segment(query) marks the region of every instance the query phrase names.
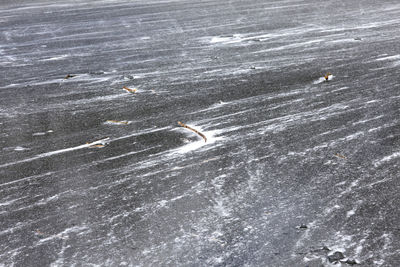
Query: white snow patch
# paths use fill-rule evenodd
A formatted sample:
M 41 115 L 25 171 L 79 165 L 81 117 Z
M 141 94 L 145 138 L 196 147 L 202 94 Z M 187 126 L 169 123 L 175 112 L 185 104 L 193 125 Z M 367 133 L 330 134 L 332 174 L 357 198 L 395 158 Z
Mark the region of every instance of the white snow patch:
M 373 263 L 374 261 L 374 266 L 382 266 L 385 262 L 385 260 L 381 259 L 379 260 L 374 260 Z
M 230 214 L 229 210 L 225 207 L 224 202 L 225 202 L 223 198 L 220 197 L 214 201 L 216 201 L 216 204 L 214 205 L 214 209 L 217 213 L 219 215 L 222 217 L 229 217 L 230 215 Z
M 329 207 L 324 210 L 324 214 L 325 216 L 333 212 L 333 211 L 341 208 L 341 206 L 336 204 L 337 205 L 332 206 L 334 207 Z
M 387 162 L 395 159 L 400 157 L 400 152 L 396 152 L 392 154 L 383 158 L 382 159 L 377 161 L 374 163 L 375 167 L 379 167 L 381 165 Z
M 167 205 L 168 201 L 166 200 L 161 200 L 160 202 L 159 200 L 159 205 L 157 206 L 161 207 L 165 207 Z
M 320 257 L 313 255 L 307 255 L 309 256 L 305 256 L 303 259 L 304 262 L 308 262 L 316 259 L 320 259 Z
M 86 226 L 74 226 L 69 228 L 68 228 L 61 232 L 42 239 L 38 241 L 39 244 L 44 243 L 50 241 L 54 239 L 67 239 L 69 238 L 68 234 L 71 233 L 78 233 L 84 230 L 90 229 Z
M 29 148 L 27 148 L 20 146 L 18 146 L 14 148 L 14 151 L 22 151 L 29 150 Z
M 9 201 L 1 203 L 0 202 L 0 207 L 5 206 L 6 206 L 10 205 L 18 200 L 19 199 L 14 199 Z
M 341 182 L 336 184 L 335 186 L 339 186 L 344 185 L 348 182 L 347 181 L 343 181 Z
M 364 132 L 362 131 L 358 132 L 357 132 L 351 135 L 349 135 L 343 138 L 339 139 L 340 140 L 350 141 L 351 140 L 356 139 L 361 136 L 364 135 Z
M 378 116 L 371 118 L 363 120 L 358 121 L 353 123 L 353 125 L 361 124 L 365 124 L 364 123 L 379 119 L 385 116 L 381 115 L 379 116 Z M 371 103 L 371 101 L 370 101 L 366 103 Z
M 104 145 L 108 143 L 110 138 L 105 138 L 94 142 L 72 147 L 58 150 L 40 154 L 33 157 L 18 161 L 8 163 L 0 165 L 0 168 L 9 166 L 14 165 L 19 163 L 30 162 L 34 160 L 38 159 L 55 155 L 64 153 L 90 147 L 96 145 L 100 144 Z M 24 148 L 20 148 L 23 150 L 27 150 Z M 17 147 L 15 150 L 21 147 Z M 22 151 L 21 150 L 17 150 L 20 151 Z
M 335 92 L 345 90 L 350 88 L 348 87 L 341 87 L 341 88 L 333 90 L 330 92 Z
M 42 61 L 50 61 L 61 60 L 66 58 L 70 56 L 68 55 L 64 54 L 66 55 L 62 55 L 58 56 L 45 59 L 40 60 Z
M 346 213 L 346 217 L 348 218 L 355 214 L 355 209 L 353 209 L 351 210 Z
M 360 255 L 363 249 L 363 246 L 362 245 L 358 245 L 355 250 L 355 253 L 358 257 Z
M 32 136 L 41 136 L 46 135 L 46 132 L 36 132 L 38 133 L 33 133 Z
M 233 34 L 235 35 L 227 36 L 216 36 L 211 38 L 210 43 L 231 43 L 240 42 L 242 39 L 240 34 Z
M 369 133 L 380 130 L 381 129 L 383 128 L 380 126 L 378 127 L 372 128 L 368 130 L 368 134 Z
M 56 195 L 49 197 L 45 199 L 41 199 L 38 203 L 37 201 L 37 205 L 42 205 L 46 204 L 51 201 L 53 200 L 57 200 L 59 197 L 59 196 L 57 193 Z
M 378 61 L 393 60 L 395 60 L 400 59 L 400 55 L 395 55 L 391 56 L 388 56 L 376 59 Z

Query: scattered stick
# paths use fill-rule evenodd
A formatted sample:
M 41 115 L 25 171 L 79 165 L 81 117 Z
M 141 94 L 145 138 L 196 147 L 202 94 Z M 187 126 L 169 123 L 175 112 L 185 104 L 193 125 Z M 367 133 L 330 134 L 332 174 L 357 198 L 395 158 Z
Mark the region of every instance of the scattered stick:
M 90 148 L 103 148 L 106 146 L 101 144 L 95 144 L 97 145 L 92 145 L 88 147 Z
M 178 120 L 178 124 L 183 127 L 188 129 L 194 132 L 200 136 L 205 140 L 206 143 L 207 141 L 207 139 L 205 135 L 197 130 L 192 128 L 189 126 L 179 121 Z
M 44 233 L 37 229 L 36 231 L 35 231 L 37 235 L 41 236 L 46 235 Z
M 76 75 L 67 74 L 64 78 L 65 79 L 67 79 L 75 77 Z
M 94 142 L 86 142 L 86 145 L 88 145 L 88 148 L 101 148 L 105 147 L 106 143 L 107 145 L 107 140 L 111 139 L 107 137 L 107 138 L 102 139 Z
M 326 82 L 327 81 L 328 81 L 330 76 L 333 75 L 329 72 L 327 73 L 326 73 L 324 77 Z
M 136 88 L 132 89 L 124 86 L 123 89 L 124 90 L 130 93 L 136 93 L 137 89 Z
M 343 159 L 347 159 L 347 157 L 338 153 L 336 153 L 335 156 Z

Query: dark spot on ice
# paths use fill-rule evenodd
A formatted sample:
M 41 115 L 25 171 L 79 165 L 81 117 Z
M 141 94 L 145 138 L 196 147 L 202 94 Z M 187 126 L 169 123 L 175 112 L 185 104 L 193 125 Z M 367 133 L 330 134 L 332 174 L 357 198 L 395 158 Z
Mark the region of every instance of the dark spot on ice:
M 103 75 L 106 73 L 103 71 L 90 71 L 89 74 L 92 75 Z
M 341 260 L 345 258 L 342 252 L 337 251 L 335 252 L 327 257 L 330 263 L 337 263 Z
M 134 77 L 131 75 L 124 75 L 124 78 L 131 80 L 134 80 Z
M 302 224 L 297 228 L 300 229 L 308 229 L 308 226 L 304 224 Z
M 251 66 L 250 69 L 256 69 L 256 67 L 255 66 Z
M 311 252 L 318 253 L 322 252 L 329 253 L 327 252 L 331 251 L 328 247 L 324 246 L 321 248 L 316 249 L 309 251 Z
M 323 252 L 324 251 L 328 251 L 326 252 L 331 251 L 328 247 L 327 247 L 326 246 L 322 247 Z
M 346 261 L 342 261 L 342 263 L 345 263 L 350 265 L 354 265 L 358 264 L 355 260 L 351 259 L 347 259 Z

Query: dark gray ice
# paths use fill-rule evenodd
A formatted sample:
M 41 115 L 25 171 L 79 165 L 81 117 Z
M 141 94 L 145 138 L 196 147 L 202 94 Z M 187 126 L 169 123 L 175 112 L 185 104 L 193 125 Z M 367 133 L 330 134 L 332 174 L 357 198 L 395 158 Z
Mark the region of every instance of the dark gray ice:
M 5 0 L 0 5 L 0 266 L 347 266 L 400 266 L 400 197 L 398 193 L 400 157 L 400 2 L 392 0 L 368 0 L 350 1 L 282 0 L 130 1 L 118 0 L 86 1 L 58 0 L 49 1 Z M 207 142 L 193 132 L 178 126 L 179 120 L 205 134 Z M 123 87 L 138 89 L 135 93 L 124 92 Z M 332 74 L 326 82 L 323 76 L 328 72 Z

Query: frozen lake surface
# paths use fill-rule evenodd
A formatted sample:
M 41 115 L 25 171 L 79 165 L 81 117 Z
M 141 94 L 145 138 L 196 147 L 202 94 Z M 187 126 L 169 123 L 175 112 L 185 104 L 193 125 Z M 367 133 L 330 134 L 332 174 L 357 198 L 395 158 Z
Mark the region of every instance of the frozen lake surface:
M 239 0 L 175 1 L 163 0 L 139 1 L 5 0 L 0 6 L 0 265 L 13 266 L 350 266 L 355 262 L 363 266 L 400 266 L 400 197 L 398 193 L 400 158 L 400 3 L 396 1 Z M 207 142 L 192 132 L 179 126 L 179 120 L 205 134 Z M 323 77 L 328 72 L 332 73 L 327 82 Z M 132 94 L 123 87 L 138 90 Z

